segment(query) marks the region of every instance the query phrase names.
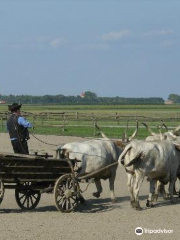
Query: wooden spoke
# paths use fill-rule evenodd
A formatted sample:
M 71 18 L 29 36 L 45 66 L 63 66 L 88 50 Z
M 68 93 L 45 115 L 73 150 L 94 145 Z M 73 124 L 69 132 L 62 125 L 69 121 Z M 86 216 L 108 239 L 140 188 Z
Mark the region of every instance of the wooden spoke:
M 1 179 L 0 180 L 0 205 L 2 201 L 4 196 L 4 190 L 5 192 L 4 188 L 4 185 Z
M 15 195 L 16 201 L 19 207 L 24 210 L 33 210 L 38 204 L 40 200 L 41 196 L 40 192 L 37 190 L 33 190 L 33 187 L 31 183 L 29 182 L 25 183 L 24 183 L 21 185 L 17 187 L 19 188 L 15 189 Z
M 62 212 L 70 212 L 77 206 L 78 200 L 78 182 L 77 182 L 72 178 L 71 174 L 68 174 L 61 176 L 56 182 L 54 189 L 55 204 L 58 210 Z

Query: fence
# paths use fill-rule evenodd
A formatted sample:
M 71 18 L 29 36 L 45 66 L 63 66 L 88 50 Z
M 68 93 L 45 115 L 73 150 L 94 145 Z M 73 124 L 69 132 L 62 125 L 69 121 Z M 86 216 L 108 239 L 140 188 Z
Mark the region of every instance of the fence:
M 76 111 L 68 112 L 42 112 L 38 113 L 22 112 L 22 115 L 28 118 L 28 120 L 32 122 L 33 128 L 37 130 L 42 127 L 46 129 L 51 128 L 58 128 L 58 132 L 63 133 L 66 129 L 79 128 L 89 128 L 93 129 L 93 134 L 96 135 L 96 131 L 95 124 L 98 124 L 100 127 L 113 129 L 120 128 L 134 128 L 136 124 L 136 120 L 139 122 L 145 122 L 153 128 L 155 128 L 163 121 L 169 128 L 173 128 L 179 125 L 180 121 L 180 113 L 167 113 L 147 112 L 140 115 L 135 112 L 132 114 L 128 114 L 116 112 L 108 112 L 103 113 L 97 112 L 91 112 L 85 113 Z M 5 129 L 5 124 L 9 114 L 8 112 L 0 112 L 1 125 L 1 129 Z M 71 135 L 70 129 L 69 134 Z

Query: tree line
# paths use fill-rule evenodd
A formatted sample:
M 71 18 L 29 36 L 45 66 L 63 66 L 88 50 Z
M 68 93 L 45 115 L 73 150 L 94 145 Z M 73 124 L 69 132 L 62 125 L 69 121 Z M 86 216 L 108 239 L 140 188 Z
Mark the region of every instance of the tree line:
M 159 97 L 143 98 L 136 98 L 114 97 L 98 97 L 95 93 L 87 91 L 83 94 L 83 98 L 82 96 L 65 96 L 61 94 L 57 95 L 31 96 L 33 95 L 2 95 L 0 96 L 0 100 L 2 100 L 6 102 L 7 103 L 11 103 L 15 102 L 25 104 L 50 104 L 71 105 L 126 105 L 133 105 L 148 104 L 164 104 L 164 99 Z

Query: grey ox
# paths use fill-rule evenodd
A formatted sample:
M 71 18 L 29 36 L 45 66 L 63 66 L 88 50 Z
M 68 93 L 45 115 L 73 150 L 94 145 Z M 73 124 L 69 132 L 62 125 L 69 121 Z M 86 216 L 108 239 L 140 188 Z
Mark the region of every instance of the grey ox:
M 177 172 L 180 165 L 180 156 L 179 145 L 174 144 L 172 141 L 164 140 L 155 142 L 139 140 L 130 142 L 121 154 L 118 160 L 119 163 L 123 164 L 126 170 L 128 177 L 128 185 L 131 196 L 131 205 L 138 210 L 142 209 L 141 208 L 139 202 L 139 191 L 144 178 L 146 175 L 150 181 L 150 192 L 148 201 L 152 204 L 152 198 L 155 191 L 155 187 L 157 180 L 166 185 L 169 181 L 169 190 L 171 202 L 175 203 L 173 196 L 173 190 L 174 186 L 177 176 Z
M 57 148 L 57 154 L 59 151 L 60 158 L 76 159 L 80 161 L 80 165 L 78 171 L 78 177 L 83 176 L 87 174 L 95 172 L 95 171 L 107 166 L 110 164 L 117 162 L 115 166 L 109 168 L 93 176 L 97 190 L 98 191 L 93 193 L 93 196 L 98 198 L 102 192 L 102 187 L 100 179 L 109 179 L 110 195 L 112 202 L 116 202 L 116 198 L 114 192 L 114 183 L 116 175 L 116 171 L 118 164 L 118 159 L 122 151 L 122 148 L 118 146 L 116 142 L 111 140 L 107 138 L 92 140 L 81 142 L 76 142 L 68 143 L 61 147 Z
M 180 126 L 177 127 L 173 130 L 168 130 L 167 126 L 163 123 L 159 129 L 160 131 L 160 133 L 158 134 L 152 131 L 150 127 L 145 123 L 142 123 L 147 129 L 151 135 L 151 136 L 146 137 L 146 141 L 158 141 L 168 139 L 166 140 L 173 141 L 175 143 L 179 144 L 180 140 Z M 167 199 L 168 195 L 168 193 L 166 193 L 164 185 L 158 181 L 157 180 L 157 184 L 154 196 L 155 197 L 154 200 L 156 201 L 158 197 L 160 191 L 163 195 L 164 199 Z M 167 132 L 162 133 L 161 130 L 161 128 L 164 126 L 166 128 Z M 180 172 L 179 170 L 177 175 L 180 181 Z M 178 194 L 177 193 L 174 185 L 174 194 Z M 179 196 L 180 198 L 180 194 L 179 192 Z

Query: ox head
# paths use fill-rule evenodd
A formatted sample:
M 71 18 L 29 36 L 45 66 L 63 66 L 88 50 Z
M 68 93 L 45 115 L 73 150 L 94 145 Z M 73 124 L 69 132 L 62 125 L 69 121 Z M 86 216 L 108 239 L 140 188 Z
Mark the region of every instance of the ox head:
M 62 159 L 69 158 L 69 154 L 68 150 L 63 148 L 63 146 L 59 146 L 56 150 L 56 160 L 57 158 Z
M 138 131 L 139 125 L 138 121 L 136 121 L 136 128 L 132 135 L 129 137 L 127 137 L 128 123 L 127 124 L 125 132 L 125 134 L 122 138 L 122 140 L 116 140 L 114 141 L 116 145 L 120 147 L 120 148 L 124 148 L 127 144 L 128 143 L 137 135 Z M 103 138 L 108 139 L 109 139 L 99 127 L 96 123 L 95 126 L 98 130 Z
M 142 123 L 146 128 L 151 135 L 152 136 L 149 136 L 145 139 L 148 140 L 152 141 L 159 140 L 166 140 L 164 139 L 173 140 L 177 140 L 178 135 L 174 135 L 176 134 L 174 133 L 178 134 L 178 131 L 180 134 L 180 126 L 178 127 L 173 131 L 168 130 L 167 126 L 163 123 L 163 120 L 162 123 L 159 127 L 158 125 L 157 127 L 159 130 L 159 134 L 152 131 L 150 127 L 145 123 Z M 162 133 L 162 127 L 165 127 L 167 131 L 168 132 Z

